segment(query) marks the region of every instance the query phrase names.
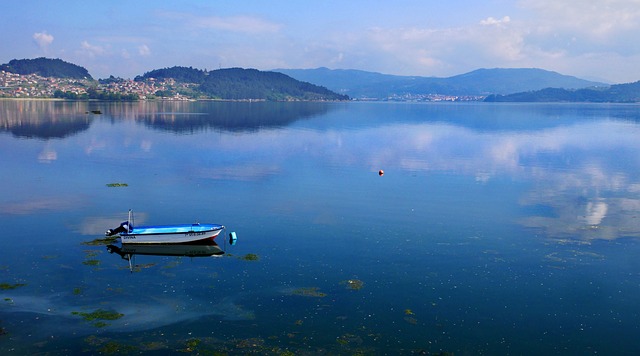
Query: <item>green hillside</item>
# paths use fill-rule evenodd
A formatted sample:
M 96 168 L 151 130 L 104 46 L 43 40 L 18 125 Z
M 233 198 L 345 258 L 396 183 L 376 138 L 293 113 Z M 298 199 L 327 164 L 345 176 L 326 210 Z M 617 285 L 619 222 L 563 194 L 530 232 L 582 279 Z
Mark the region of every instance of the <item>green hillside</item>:
M 571 90 L 556 88 L 546 88 L 541 90 L 517 93 L 506 95 L 491 95 L 484 100 L 490 102 L 602 102 L 631 103 L 640 102 L 640 81 L 632 83 L 619 84 L 604 88 L 590 88 Z
M 232 68 L 210 71 L 198 89 L 208 95 L 222 99 L 236 100 L 246 98 L 250 98 L 275 101 L 296 99 L 303 100 L 347 100 L 349 96 L 337 94 L 323 87 L 296 80 L 282 73 L 260 71 L 253 69 Z
M 261 71 L 254 69 L 233 68 L 205 71 L 188 67 L 175 67 L 153 70 L 135 78 L 136 81 L 172 79 L 179 83 L 195 84 L 187 89 L 172 89 L 160 94 L 169 95 L 174 91 L 191 96 L 227 100 L 241 100 L 252 99 L 272 101 L 301 100 L 348 100 L 349 96 L 337 94 L 323 87 L 296 80 L 284 74 L 276 72 Z
M 9 63 L 0 65 L 0 70 L 7 72 L 19 74 L 23 75 L 34 74 L 44 77 L 64 78 L 75 79 L 93 79 L 87 70 L 80 66 L 66 62 L 60 59 L 51 59 L 40 57 L 41 58 L 29 59 L 15 59 L 10 61 Z
M 179 82 L 201 84 L 204 80 L 207 74 L 206 71 L 201 70 L 190 67 L 175 66 L 168 68 L 158 69 L 147 72 L 140 76 L 136 76 L 134 80 L 137 81 L 142 81 L 150 79 L 173 79 Z

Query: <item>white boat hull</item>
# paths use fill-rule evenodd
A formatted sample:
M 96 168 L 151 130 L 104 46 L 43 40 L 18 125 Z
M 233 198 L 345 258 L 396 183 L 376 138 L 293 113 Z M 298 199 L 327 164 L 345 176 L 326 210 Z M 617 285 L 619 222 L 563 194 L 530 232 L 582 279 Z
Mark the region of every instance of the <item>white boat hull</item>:
M 175 244 L 194 243 L 208 240 L 212 240 L 219 235 L 222 229 L 202 231 L 176 232 L 172 233 L 142 234 L 136 234 L 134 228 L 134 232 L 129 234 L 120 234 L 121 242 L 124 244 Z

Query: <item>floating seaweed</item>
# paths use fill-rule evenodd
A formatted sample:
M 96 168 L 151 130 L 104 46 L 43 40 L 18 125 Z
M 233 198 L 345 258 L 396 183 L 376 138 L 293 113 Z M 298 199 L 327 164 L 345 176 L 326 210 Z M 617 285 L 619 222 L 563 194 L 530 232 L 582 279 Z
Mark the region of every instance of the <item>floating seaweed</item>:
M 139 350 L 137 347 L 130 345 L 123 344 L 108 338 L 100 337 L 94 336 L 96 335 L 92 335 L 84 339 L 85 343 L 95 348 L 101 354 L 129 354 Z
M 359 290 L 363 288 L 364 284 L 364 282 L 360 280 L 356 279 L 351 279 L 340 282 L 340 284 L 345 285 L 347 289 L 354 290 Z
M 355 346 L 360 345 L 364 342 L 363 341 L 361 337 L 353 334 L 348 333 L 338 337 L 336 340 L 339 345 L 345 346 L 349 345 L 350 346 Z
M 168 347 L 166 343 L 161 341 L 147 341 L 149 342 L 144 342 L 140 345 L 140 349 L 143 351 L 156 351 L 161 350 L 169 348 Z
M 196 338 L 192 338 L 192 339 L 187 340 L 186 344 L 186 348 L 183 350 L 182 351 L 188 352 L 192 352 L 197 351 L 198 345 L 200 345 L 201 341 L 201 340 Z
M 85 245 L 96 246 L 103 245 L 107 245 L 112 244 L 116 242 L 118 238 L 118 236 L 109 236 L 111 237 L 99 238 L 95 239 L 91 241 L 86 241 L 81 244 Z
M 86 321 L 92 321 L 90 322 L 96 321 L 92 324 L 97 327 L 103 327 L 109 325 L 103 320 L 115 320 L 119 319 L 125 315 L 114 311 L 105 310 L 101 309 L 98 309 L 93 312 L 88 313 L 86 312 L 80 312 L 74 311 L 70 314 L 80 316 Z
M 90 259 L 82 262 L 84 265 L 93 266 L 98 266 L 100 263 L 100 261 L 96 259 Z
M 128 184 L 126 183 L 109 183 L 105 185 L 108 187 L 128 187 Z
M 327 295 L 326 293 L 320 292 L 318 287 L 302 287 L 304 288 L 299 288 L 294 290 L 291 294 L 296 295 L 307 297 L 326 297 Z
M 239 258 L 246 261 L 255 261 L 259 260 L 259 256 L 257 254 L 249 253 L 245 255 Z
M 100 353 L 109 354 L 129 354 L 137 350 L 136 346 L 122 344 L 115 341 L 110 341 L 106 343 L 99 349 Z
M 262 347 L 264 346 L 264 339 L 255 337 L 257 338 L 254 338 L 243 339 L 236 341 L 235 347 L 239 349 Z
M 85 257 L 86 259 L 81 263 L 84 265 L 90 266 L 94 266 L 95 267 L 100 265 L 101 261 L 96 258 L 99 254 L 99 252 L 94 250 L 85 250 Z
M 416 318 L 409 316 L 405 316 L 404 319 L 407 323 L 414 325 L 417 325 L 418 321 Z
M 27 285 L 23 283 L 21 283 L 11 284 L 7 283 L 0 283 L 0 290 L 10 290 L 25 286 Z

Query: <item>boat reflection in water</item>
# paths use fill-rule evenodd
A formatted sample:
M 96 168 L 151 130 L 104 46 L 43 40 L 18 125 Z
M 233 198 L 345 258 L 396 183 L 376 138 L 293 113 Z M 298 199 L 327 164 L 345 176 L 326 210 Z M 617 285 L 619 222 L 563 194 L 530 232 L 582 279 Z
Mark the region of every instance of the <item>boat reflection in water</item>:
M 133 273 L 133 264 L 132 260 L 135 259 L 135 255 L 171 256 L 202 257 L 220 256 L 225 253 L 215 241 L 208 241 L 196 244 L 124 244 L 121 246 L 111 244 L 107 246 L 108 253 L 116 253 L 129 262 L 130 269 Z

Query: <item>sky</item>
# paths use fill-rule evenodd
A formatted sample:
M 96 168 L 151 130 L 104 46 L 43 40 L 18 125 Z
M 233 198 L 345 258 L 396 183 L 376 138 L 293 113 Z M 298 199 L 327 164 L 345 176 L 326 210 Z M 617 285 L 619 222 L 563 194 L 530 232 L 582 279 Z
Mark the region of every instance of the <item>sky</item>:
M 640 0 L 398 0 L 394 1 L 330 0 L 164 1 L 124 1 L 27 0 L 3 2 L 0 14 L 0 64 L 15 59 L 44 57 L 57 58 L 85 67 L 94 78 L 118 77 L 131 78 L 149 71 L 178 65 L 208 70 L 236 67 L 270 70 L 279 68 L 298 69 L 325 67 L 333 69 L 355 69 L 389 74 L 434 77 L 449 77 L 482 68 L 539 68 L 585 79 L 614 83 L 628 83 L 640 80 Z

